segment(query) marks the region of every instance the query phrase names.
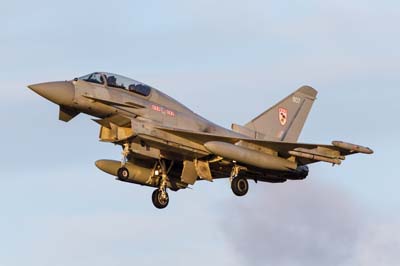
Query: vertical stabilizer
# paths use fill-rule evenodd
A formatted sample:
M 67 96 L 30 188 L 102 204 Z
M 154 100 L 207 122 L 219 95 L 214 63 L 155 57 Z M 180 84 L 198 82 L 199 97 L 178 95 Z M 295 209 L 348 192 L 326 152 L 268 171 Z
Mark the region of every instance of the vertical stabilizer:
M 248 123 L 245 127 L 260 133 L 265 137 L 263 139 L 268 140 L 292 142 L 297 142 L 313 104 L 318 92 L 310 86 L 304 86 L 299 89 Z

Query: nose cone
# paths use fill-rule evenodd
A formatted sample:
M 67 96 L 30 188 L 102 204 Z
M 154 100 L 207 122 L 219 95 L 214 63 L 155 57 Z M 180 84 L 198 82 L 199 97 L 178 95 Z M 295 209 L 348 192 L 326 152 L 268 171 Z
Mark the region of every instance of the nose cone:
M 75 94 L 75 89 L 74 85 L 70 82 L 64 81 L 66 82 L 51 82 L 29 85 L 28 88 L 29 88 L 41 96 L 59 105 L 65 105 L 67 106 L 72 104 Z

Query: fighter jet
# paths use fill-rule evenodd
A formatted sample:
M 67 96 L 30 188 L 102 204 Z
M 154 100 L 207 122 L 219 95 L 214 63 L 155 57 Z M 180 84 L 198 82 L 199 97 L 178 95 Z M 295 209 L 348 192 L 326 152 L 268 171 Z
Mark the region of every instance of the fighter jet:
M 158 90 L 148 85 L 120 75 L 102 72 L 96 72 L 85 76 L 68 81 L 51 82 L 29 85 L 30 89 L 59 106 L 59 119 L 68 122 L 82 112 L 93 117 L 95 122 L 100 126 L 99 141 L 120 145 L 122 149 L 122 160 L 100 160 L 95 163 L 100 170 L 117 177 L 119 181 L 156 188 L 152 195 L 152 202 L 156 208 L 163 209 L 169 204 L 168 190 L 176 191 L 193 186 L 196 182 L 204 180 L 211 182 L 216 179 L 229 178 L 232 191 L 237 196 L 245 196 L 249 189 L 248 179 L 256 182 L 281 183 L 291 180 L 304 180 L 309 174 L 308 165 L 319 162 L 324 162 L 339 166 L 347 155 L 359 153 L 370 154 L 374 153 L 370 148 L 335 140 L 329 145 L 309 144 L 297 143 L 298 139 L 318 92 L 310 86 L 303 86 L 243 126 L 234 124 L 230 130 L 217 125 L 195 113 L 182 104 Z

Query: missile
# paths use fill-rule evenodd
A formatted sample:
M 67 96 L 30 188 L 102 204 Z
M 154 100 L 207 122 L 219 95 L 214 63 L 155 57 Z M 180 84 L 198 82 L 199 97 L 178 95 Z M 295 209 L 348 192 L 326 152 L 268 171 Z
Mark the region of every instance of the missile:
M 358 145 L 353 144 L 340 141 L 333 141 L 332 144 L 334 146 L 342 149 L 352 151 L 350 152 L 355 152 L 367 154 L 373 154 L 374 152 L 372 149 Z
M 218 156 L 234 161 L 264 169 L 280 171 L 294 170 L 297 169 L 297 163 L 290 161 L 280 157 L 264 153 L 224 142 L 215 141 L 211 141 L 204 144 L 205 148 L 210 152 Z
M 289 153 L 290 155 L 303 158 L 308 159 L 330 163 L 339 165 L 343 162 L 340 159 L 330 158 L 318 155 L 307 153 L 295 151 L 289 151 Z
M 341 155 L 339 151 L 335 151 L 332 153 L 327 153 L 319 152 L 315 150 L 311 150 L 298 147 L 300 148 L 295 148 L 294 151 L 308 154 L 320 156 L 325 157 L 332 159 L 335 159 L 346 160 L 346 157 Z M 340 154 L 337 154 L 338 153 Z

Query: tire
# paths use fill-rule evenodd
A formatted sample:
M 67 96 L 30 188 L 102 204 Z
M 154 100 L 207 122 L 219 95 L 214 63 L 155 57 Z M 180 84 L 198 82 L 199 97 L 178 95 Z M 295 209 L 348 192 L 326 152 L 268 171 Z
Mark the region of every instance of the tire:
M 123 167 L 118 169 L 118 173 L 117 174 L 119 179 L 122 180 L 128 180 L 130 175 L 130 174 L 127 168 Z
M 247 179 L 243 177 L 237 177 L 233 179 L 231 185 L 232 190 L 235 195 L 240 197 L 244 196 L 248 193 L 249 187 L 249 185 Z
M 169 198 L 168 193 L 166 193 L 167 197 L 166 199 L 162 199 L 162 193 L 160 189 L 157 189 L 153 192 L 152 197 L 152 201 L 154 206 L 158 209 L 163 209 L 167 207 L 169 203 Z

